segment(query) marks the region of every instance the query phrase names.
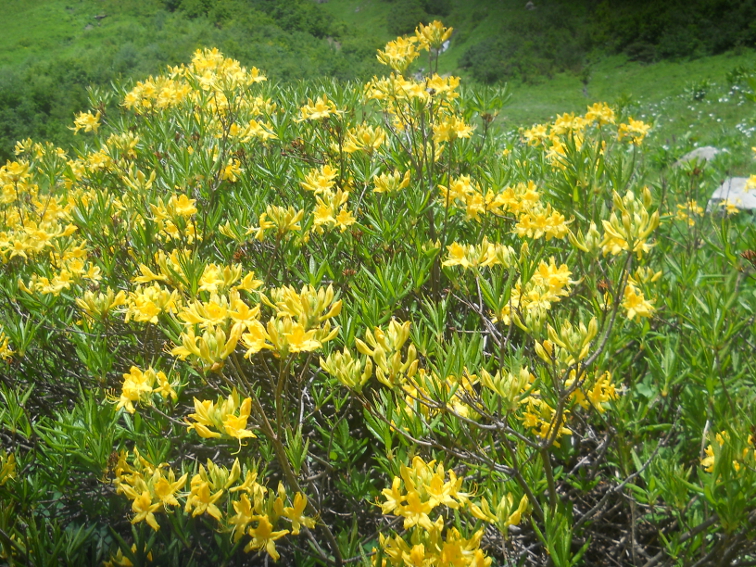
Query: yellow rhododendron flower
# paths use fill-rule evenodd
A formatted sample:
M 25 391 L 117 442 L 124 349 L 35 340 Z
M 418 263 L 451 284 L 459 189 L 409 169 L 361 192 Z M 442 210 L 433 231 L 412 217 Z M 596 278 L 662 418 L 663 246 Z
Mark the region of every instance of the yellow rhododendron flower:
M 641 145 L 651 127 L 651 126 L 633 118 L 628 118 L 628 122 L 620 124 L 618 130 L 618 139 L 620 140 L 629 139 L 634 145 Z
M 253 521 L 258 521 L 257 526 L 253 528 L 249 528 L 247 533 L 252 539 L 245 548 L 245 552 L 264 548 L 270 557 L 276 561 L 280 558 L 280 554 L 276 551 L 275 541 L 289 533 L 289 530 L 283 530 L 275 531 L 267 515 L 258 515 L 253 517 Z
M 128 373 L 123 374 L 124 382 L 122 388 L 122 392 L 116 409 L 124 408 L 127 412 L 132 414 L 135 412 L 134 403 L 140 402 L 147 403 L 151 403 L 151 397 L 153 393 L 160 393 L 164 400 L 170 397 L 175 401 L 177 398 L 177 394 L 163 371 L 155 371 L 151 366 L 144 372 L 133 365 Z
M 636 316 L 648 318 L 652 317 L 655 310 L 653 306 L 653 301 L 646 300 L 642 291 L 632 284 L 628 283 L 625 288 L 622 302 L 622 306 L 626 311 L 628 319 L 631 320 Z
M 78 134 L 79 130 L 83 130 L 86 132 L 95 132 L 99 129 L 100 123 L 101 113 L 98 111 L 95 115 L 90 112 L 82 112 L 77 115 L 74 121 L 74 133 Z
M 217 438 L 224 434 L 240 440 L 246 438 L 256 438 L 255 434 L 246 429 L 251 410 L 252 401 L 250 396 L 241 401 L 237 391 L 233 390 L 227 399 L 219 398 L 217 403 L 207 400 L 202 401 L 194 398 L 195 413 L 188 415 L 187 422 L 189 431 L 193 429 L 203 438 Z
M 132 503 L 132 510 L 136 515 L 132 518 L 131 523 L 134 524 L 145 520 L 155 531 L 159 530 L 159 525 L 156 520 L 154 514 L 155 511 L 160 508 L 160 503 L 153 503 L 149 491 L 144 490 Z
M 212 494 L 210 488 L 210 483 L 204 480 L 200 474 L 195 474 L 191 481 L 191 491 L 186 500 L 185 511 L 187 513 L 191 512 L 194 517 L 207 513 L 217 520 L 221 520 L 222 516 L 222 512 L 215 504 L 225 492 L 221 489 Z
M 334 102 L 329 100 L 327 95 L 325 94 L 317 98 L 315 102 L 308 98 L 308 103 L 300 108 L 300 117 L 297 121 L 314 120 L 318 120 L 330 117 L 332 115 L 338 115 L 342 113 L 342 111 L 338 110 Z
M 16 478 L 16 458 L 13 452 L 7 454 L 3 451 L 0 455 L 0 486 L 5 485 L 8 481 Z

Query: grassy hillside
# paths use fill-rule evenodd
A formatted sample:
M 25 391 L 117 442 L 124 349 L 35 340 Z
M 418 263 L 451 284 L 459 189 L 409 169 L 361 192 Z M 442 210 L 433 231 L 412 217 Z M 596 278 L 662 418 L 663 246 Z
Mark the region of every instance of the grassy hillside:
M 74 142 L 69 126 L 74 113 L 88 106 L 86 88 L 90 85 L 107 85 L 145 77 L 167 66 L 187 61 L 198 47 L 215 46 L 244 64 L 261 67 L 271 79 L 288 80 L 321 76 L 363 80 L 379 70 L 374 53 L 403 26 L 411 28 L 416 17 L 441 19 L 455 28 L 449 49 L 440 56 L 439 72 L 460 74 L 468 83 L 479 77 L 481 68 L 492 69 L 498 78 L 508 78 L 513 97 L 499 121 L 506 127 L 517 127 L 547 120 L 558 112 L 582 111 L 586 104 L 599 100 L 628 105 L 634 113 L 656 119 L 656 134 L 661 143 L 716 144 L 750 127 L 739 96 L 729 96 L 728 74 L 752 67 L 753 51 L 746 47 L 715 56 L 676 59 L 650 63 L 631 60 L 627 54 L 606 55 L 626 47 L 618 35 L 611 44 L 600 32 L 619 15 L 625 14 L 624 34 L 647 9 L 647 3 L 634 2 L 634 11 L 603 2 L 613 10 L 604 14 L 591 2 L 538 1 L 536 10 L 526 10 L 522 0 L 330 0 L 322 5 L 308 0 L 7 0 L 7 20 L 0 38 L 0 161 L 9 158 L 15 141 L 27 137 L 44 138 L 66 147 Z M 504 45 L 497 42 L 503 37 L 521 39 L 531 33 L 531 43 Z M 694 100 L 696 85 L 706 87 L 703 101 Z M 655 37 L 645 34 L 648 45 L 657 45 L 664 37 Z M 506 58 L 497 49 L 515 49 Z
M 646 65 L 616 57 L 607 59 L 593 67 L 587 86 L 574 74 L 563 73 L 538 85 L 520 85 L 512 89 L 512 99 L 503 112 L 504 121 L 511 128 L 544 121 L 558 113 L 584 111 L 586 105 L 596 101 L 605 101 L 624 108 L 635 117 L 655 123 L 652 137 L 659 149 L 662 163 L 676 158 L 683 152 L 696 146 L 709 145 L 730 149 L 733 172 L 745 173 L 751 162 L 751 143 L 755 123 L 752 105 L 744 95 L 749 89 L 743 84 L 743 75 L 754 72 L 753 55 L 749 53 L 738 55 L 732 53 L 681 62 L 662 62 Z

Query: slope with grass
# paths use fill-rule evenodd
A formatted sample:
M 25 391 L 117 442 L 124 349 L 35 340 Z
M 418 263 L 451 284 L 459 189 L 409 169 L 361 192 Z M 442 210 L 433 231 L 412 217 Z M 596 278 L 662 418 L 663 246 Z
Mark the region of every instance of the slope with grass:
M 9 0 L 5 10 L 9 17 L 0 36 L 0 162 L 10 159 L 15 141 L 29 137 L 48 140 L 67 148 L 76 142 L 69 127 L 74 113 L 88 106 L 87 87 L 124 83 L 156 73 L 166 66 L 186 62 L 197 47 L 216 46 L 226 55 L 263 69 L 271 79 L 287 81 L 322 76 L 362 80 L 376 73 L 375 51 L 399 31 L 409 31 L 416 20 L 438 18 L 456 29 L 448 49 L 439 57 L 439 74 L 456 73 L 468 80 L 508 79 L 514 96 L 499 122 L 507 129 L 544 121 L 560 112 L 581 111 L 589 103 L 600 100 L 631 107 L 633 113 L 656 119 L 656 138 L 665 142 L 712 143 L 749 128 L 741 97 L 728 95 L 727 73 L 753 67 L 753 51 L 744 47 L 750 40 L 743 35 L 737 50 L 714 56 L 647 63 L 630 60 L 627 55 L 606 55 L 628 46 L 619 35 L 610 42 L 601 31 L 625 13 L 624 34 L 648 11 L 647 3 L 636 2 L 606 13 L 586 2 L 537 2 L 537 10 L 526 10 L 521 0 L 332 0 L 320 5 L 308 0 L 286 2 L 282 0 L 79 0 Z M 696 84 L 707 91 L 700 102 L 693 97 Z M 428 65 L 423 61 L 415 62 L 414 72 Z M 648 36 L 649 46 L 664 39 Z

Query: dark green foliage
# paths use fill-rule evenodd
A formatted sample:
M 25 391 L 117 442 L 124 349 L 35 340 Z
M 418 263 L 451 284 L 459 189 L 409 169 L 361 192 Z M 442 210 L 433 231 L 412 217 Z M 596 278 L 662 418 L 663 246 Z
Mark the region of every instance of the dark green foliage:
M 392 34 L 397 35 L 403 35 L 412 33 L 420 22 L 427 23 L 429 18 L 420 0 L 397 0 L 393 5 L 388 15 L 387 22 L 388 31 Z
M 605 0 L 599 3 L 586 0 L 580 2 L 536 2 L 536 10 L 512 13 L 512 17 L 498 27 L 498 32 L 481 38 L 481 42 L 468 48 L 460 62 L 476 80 L 488 83 L 516 79 L 532 82 L 556 72 L 567 70 L 579 71 L 587 55 L 624 53 L 632 60 L 644 62 L 715 55 L 737 47 L 753 47 L 756 43 L 756 0 L 674 0 L 662 3 L 645 0 Z M 473 25 L 488 16 L 484 11 L 477 10 L 472 16 Z
M 289 80 L 327 76 L 343 79 L 364 78 L 374 75 L 378 66 L 374 54 L 380 43 L 352 34 L 339 37 L 344 27 L 332 26 L 332 18 L 310 0 L 258 0 L 251 2 L 240 0 L 156 0 L 152 2 L 126 2 L 105 4 L 102 12 L 121 17 L 118 26 L 98 44 L 40 61 L 32 59 L 17 67 L 0 68 L 0 164 L 11 158 L 16 141 L 30 137 L 36 140 L 44 139 L 66 148 L 71 147 L 75 139 L 70 128 L 75 114 L 84 110 L 88 99 L 86 89 L 88 85 L 109 85 L 112 81 L 123 82 L 157 73 L 166 66 L 188 61 L 193 51 L 200 47 L 218 47 L 224 54 L 240 60 L 245 66 L 258 66 L 270 79 Z M 338 37 L 344 48 L 339 48 L 329 37 Z
M 460 66 L 469 70 L 474 79 L 487 84 L 514 79 L 530 82 L 535 82 L 556 72 L 567 70 L 580 71 L 588 46 L 588 40 L 585 30 L 580 26 L 581 20 L 575 13 L 562 4 L 540 6 L 535 10 L 526 12 L 517 19 L 503 24 L 500 33 L 496 36 L 487 38 L 467 50 L 460 60 Z
M 605 0 L 592 11 L 590 22 L 593 38 L 602 47 L 611 51 L 627 53 L 633 59 L 644 61 L 717 54 L 739 46 L 753 47 L 756 42 L 756 26 L 752 25 L 756 17 L 756 3 L 752 0 L 705 0 L 687 1 L 675 0 L 663 3 L 644 0 Z
M 442 17 L 448 16 L 452 10 L 452 0 L 423 0 L 422 4 L 425 11 L 430 15 Z

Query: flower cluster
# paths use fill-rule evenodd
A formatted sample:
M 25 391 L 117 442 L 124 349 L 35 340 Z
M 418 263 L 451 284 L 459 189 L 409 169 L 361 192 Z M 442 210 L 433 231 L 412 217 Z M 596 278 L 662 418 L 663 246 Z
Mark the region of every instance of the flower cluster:
M 229 532 L 235 541 L 240 541 L 245 535 L 250 538 L 245 547 L 245 552 L 263 550 L 275 560 L 280 557 L 274 542 L 287 534 L 298 535 L 303 527 L 312 528 L 316 525 L 314 519 L 305 515 L 308 502 L 306 496 L 299 492 L 295 493 L 290 506 L 285 488 L 279 484 L 278 490 L 272 493 L 258 481 L 258 472 L 253 469 L 242 470 L 239 460 L 235 460 L 230 470 L 208 459 L 206 466 L 200 464 L 197 471 L 191 478 L 189 492 L 184 492 L 190 474 L 184 473 L 178 480 L 174 471 L 166 462 L 154 466 L 135 449 L 130 461 L 128 452 L 121 452 L 114 470 L 116 490 L 132 500 L 132 525 L 143 521 L 156 531 L 160 529 L 156 514 L 162 513 L 171 514 L 176 513 L 173 509 L 182 507 L 184 513 L 196 517 L 206 514 L 218 522 L 221 530 Z M 286 520 L 288 528 L 273 531 L 280 520 Z M 232 515 L 223 511 L 232 508 L 236 513 Z M 183 508 L 179 499 L 184 501 Z
M 557 266 L 553 256 L 548 263 L 541 261 L 530 279 L 526 282 L 518 281 L 512 290 L 509 300 L 493 320 L 500 320 L 508 326 L 513 322 L 519 326 L 526 328 L 538 328 L 554 303 L 569 295 L 571 285 L 576 282 L 570 279 L 572 273 L 565 264 Z
M 727 448 L 731 451 L 732 447 L 726 447 L 728 444 L 733 445 L 730 435 L 727 431 L 721 431 L 714 436 L 714 443 L 708 444 L 704 450 L 705 456 L 701 458 L 700 463 L 707 473 L 714 473 L 718 465 L 722 462 L 723 454 Z M 756 436 L 752 435 L 749 439 L 749 443 L 738 452 L 732 450 L 732 469 L 735 473 L 739 473 L 746 468 L 753 470 L 756 465 Z
M 470 500 L 471 494 L 462 491 L 463 477 L 458 477 L 453 470 L 445 470 L 443 464 L 435 461 L 427 462 L 415 455 L 410 466 L 400 465 L 400 476 L 394 477 L 391 487 L 382 491 L 385 500 L 380 504 L 383 514 L 392 514 L 403 518 L 403 527 L 410 532 L 404 536 L 396 535 L 392 537 L 380 536 L 380 549 L 374 560 L 374 565 L 458 565 L 466 567 L 488 567 L 492 561 L 480 547 L 484 529 L 479 529 L 469 538 L 463 537 L 458 525 L 449 527 L 442 510 L 466 511 L 475 518 L 498 526 L 505 535 L 507 526 L 519 524 L 522 515 L 527 509 L 528 499 L 523 497 L 519 508 L 511 514 L 512 494 L 505 496 L 492 514 L 487 500 L 483 498 L 476 504 Z M 434 512 L 438 516 L 431 521 Z
M 590 131 L 594 129 L 600 130 L 617 127 L 615 135 L 617 141 L 628 141 L 636 146 L 640 146 L 651 127 L 641 121 L 628 118 L 627 123 L 616 124 L 616 116 L 613 110 L 604 103 L 597 103 L 588 107 L 587 112 L 581 116 L 570 113 L 559 115 L 552 124 L 539 124 L 527 129 L 522 130 L 522 138 L 529 145 L 542 147 L 546 152 L 547 161 L 556 169 L 564 169 L 567 165 L 567 157 L 575 152 L 580 152 L 583 148 L 585 143 L 595 138 Z M 595 149 L 599 155 L 604 155 L 606 148 L 606 140 L 600 140 Z
M 11 452 L 9 453 L 2 451 L 0 454 L 0 487 L 4 486 L 8 481 L 16 478 L 16 461 L 15 454 Z
M 283 539 L 315 527 L 315 518 L 331 519 L 344 501 L 364 502 L 373 488 L 364 462 L 380 463 L 395 474 L 414 438 L 431 451 L 447 450 L 480 482 L 474 493 L 464 490 L 460 471 L 417 457 L 401 466 L 379 509 L 401 522 L 404 533 L 380 533 L 376 565 L 491 565 L 485 534 L 497 529 L 505 546 L 532 504 L 535 524 L 544 525 L 547 481 L 563 486 L 574 473 L 550 468 L 564 453 L 550 451 L 566 435 L 581 436 L 586 419 L 607 420 L 622 378 L 603 349 L 615 345 L 617 311 L 631 321 L 655 314 L 650 286 L 661 274 L 633 264 L 648 261 L 659 219 L 648 189 L 607 179 L 613 147 L 634 154 L 648 127 L 634 120 L 622 125 L 607 104 L 593 104 L 583 116 L 569 114 L 522 132 L 523 144 L 489 127 L 498 108 L 484 96 L 463 100 L 458 77 L 411 76 L 412 64 L 424 49 L 432 62 L 452 33 L 436 21 L 387 45 L 378 56 L 394 73 L 369 81 L 364 90 L 275 86 L 262 90 L 263 75 L 211 49 L 198 51 L 190 63 L 138 83 L 123 97 L 119 120 L 94 109 L 75 117 L 73 130 L 88 132 L 87 143 L 73 158 L 51 145 L 19 142 L 16 159 L 0 167 L 0 260 L 11 276 L 0 282 L 10 300 L 1 314 L 0 360 L 9 373 L 37 368 L 44 379 L 58 379 L 58 360 L 77 378 L 100 388 L 120 386 L 110 409 L 133 426 L 123 429 L 123 443 L 141 447 L 113 456 L 116 491 L 130 501 L 130 521 L 154 536 L 155 546 L 125 543 L 109 563 L 123 565 L 150 551 L 165 562 L 164 527 L 181 530 L 193 520 L 214 525 L 223 552 L 258 551 L 275 560 L 285 554 Z M 323 524 L 309 542 L 325 561 L 348 563 L 341 526 Z M 154 464 L 188 443 L 203 459 Z M 0 453 L 0 486 L 15 476 L 15 455 Z M 324 472 L 339 472 L 333 499 L 318 490 Z M 257 476 L 269 469 L 282 484 L 270 491 Z M 253 444 L 260 464 L 244 459 L 242 443 Z M 520 488 L 506 491 L 498 475 L 507 473 Z M 386 458 L 370 446 L 370 434 L 385 444 Z M 167 432 L 173 444 L 142 431 Z M 699 215 L 694 201 L 679 214 Z M 308 501 L 300 486 L 320 495 Z M 595 180 L 579 177 L 594 166 Z M 648 326 L 624 326 L 640 334 Z
M 123 374 L 124 381 L 122 387 L 122 392 L 116 409 L 124 408 L 129 413 L 135 413 L 134 404 L 139 402 L 148 404 L 152 404 L 152 394 L 159 393 L 164 401 L 170 397 L 175 402 L 178 396 L 174 388 L 175 384 L 171 384 L 164 372 L 154 370 L 151 366 L 144 372 L 133 365 L 128 373 Z
M 639 259 L 650 251 L 653 244 L 648 242 L 650 236 L 659 224 L 659 211 L 649 214 L 649 210 L 652 200 L 650 191 L 645 187 L 639 200 L 632 191 L 627 192 L 625 196 L 621 198 L 615 191 L 613 199 L 615 209 L 608 220 L 603 220 L 604 234 L 601 246 L 604 254 L 618 255 L 625 251 L 632 251 Z
M 176 496 L 178 492 L 184 489 L 189 474 L 183 474 L 177 481 L 174 470 L 165 463 L 155 466 L 139 454 L 138 450 L 134 448 L 132 462 L 128 463 L 128 453 L 122 451 L 119 455 L 119 459 L 114 471 L 117 492 L 123 494 L 132 501 L 132 510 L 135 515 L 131 520 L 132 524 L 144 521 L 156 531 L 160 528 L 154 513 L 161 511 L 166 511 L 171 507 L 180 506 Z
M 252 438 L 256 437 L 252 432 L 246 429 L 251 409 L 251 398 L 247 397 L 241 402 L 238 392 L 234 389 L 227 399 L 221 399 L 215 404 L 209 400 L 201 401 L 194 397 L 195 413 L 188 416 L 194 422 L 189 422 L 189 430 L 193 429 L 203 438 L 220 438 L 223 434 L 237 439 Z
M 512 247 L 501 244 L 496 244 L 489 242 L 485 236 L 483 240 L 480 244 L 467 246 L 454 243 L 447 247 L 448 253 L 448 259 L 441 264 L 444 266 L 452 266 L 459 265 L 466 269 L 470 268 L 485 267 L 489 267 L 495 265 L 501 265 L 507 268 L 511 266 L 515 252 Z
M 412 378 L 417 371 L 418 363 L 416 348 L 410 343 L 403 359 L 402 354 L 403 347 L 409 338 L 410 330 L 410 321 L 399 324 L 398 320 L 392 319 L 386 331 L 377 326 L 373 331 L 365 330 L 365 341 L 356 338 L 356 349 L 362 354 L 371 358 L 377 380 L 387 386 L 392 387 L 400 383 L 406 378 Z

